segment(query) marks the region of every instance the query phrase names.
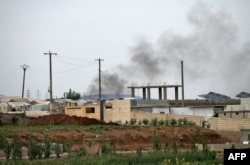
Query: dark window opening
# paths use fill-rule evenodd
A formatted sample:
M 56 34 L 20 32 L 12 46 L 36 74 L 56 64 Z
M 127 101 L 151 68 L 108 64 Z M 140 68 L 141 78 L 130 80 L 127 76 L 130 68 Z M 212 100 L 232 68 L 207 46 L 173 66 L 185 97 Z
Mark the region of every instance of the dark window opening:
M 112 109 L 112 104 L 108 103 L 106 105 L 105 103 L 105 108 L 108 109 Z
M 224 113 L 224 116 L 226 116 L 226 113 Z
M 95 113 L 95 108 L 93 107 L 87 107 L 86 109 L 86 113 Z
M 250 141 L 250 134 L 248 134 L 248 141 Z
M 236 116 L 237 115 L 240 113 L 236 112 Z

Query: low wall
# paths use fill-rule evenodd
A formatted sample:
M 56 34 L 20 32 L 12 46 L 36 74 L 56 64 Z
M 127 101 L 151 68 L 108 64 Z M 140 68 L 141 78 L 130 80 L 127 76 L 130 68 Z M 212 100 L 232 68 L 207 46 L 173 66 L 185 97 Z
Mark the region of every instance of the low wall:
M 235 150 L 236 149 L 248 149 L 250 148 L 250 144 L 208 144 L 209 149 L 212 151 L 219 152 L 223 152 L 225 148 L 226 149 L 232 149 L 233 146 Z M 203 148 L 202 144 L 195 144 L 198 150 L 202 150 Z
M 209 124 L 211 129 L 218 130 L 225 130 L 236 131 L 240 131 L 240 129 L 250 129 L 250 118 L 246 118 L 242 119 L 238 118 L 229 118 L 209 117 L 196 116 L 188 115 L 183 115 L 163 114 L 156 114 L 144 112 L 137 112 L 131 111 L 131 118 L 136 118 L 138 122 L 139 121 L 144 119 L 148 119 L 150 121 L 155 118 L 159 119 L 157 120 L 164 119 L 169 118 L 169 119 L 173 118 L 179 120 L 177 119 L 185 118 L 188 120 L 195 122 L 196 125 L 201 126 L 202 126 L 202 122 L 205 120 Z

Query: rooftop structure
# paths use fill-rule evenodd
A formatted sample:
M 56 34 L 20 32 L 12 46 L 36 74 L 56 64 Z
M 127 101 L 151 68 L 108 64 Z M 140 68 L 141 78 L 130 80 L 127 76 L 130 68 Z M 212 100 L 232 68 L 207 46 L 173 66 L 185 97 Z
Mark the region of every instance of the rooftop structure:
M 174 88 L 175 90 L 175 100 L 178 101 L 178 88 L 183 86 L 179 85 L 155 85 L 149 86 L 151 85 L 147 85 L 145 86 L 129 86 L 128 88 L 132 89 L 131 90 L 131 97 L 135 97 L 135 89 L 142 89 L 142 99 L 147 100 L 151 100 L 151 89 L 154 88 L 158 88 L 158 92 L 159 100 L 167 100 L 167 88 Z

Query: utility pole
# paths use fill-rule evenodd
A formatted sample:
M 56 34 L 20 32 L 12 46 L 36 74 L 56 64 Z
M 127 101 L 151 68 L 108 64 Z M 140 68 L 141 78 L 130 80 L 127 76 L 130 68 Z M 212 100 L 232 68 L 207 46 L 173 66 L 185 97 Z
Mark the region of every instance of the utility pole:
M 22 93 L 22 98 L 24 98 L 24 92 L 25 78 L 25 73 L 27 69 L 28 67 L 29 69 L 29 66 L 25 64 L 20 66 L 22 67 L 24 72 L 23 76 L 23 80 Z
M 57 53 L 51 53 L 49 50 L 49 53 L 44 53 L 44 55 L 49 55 L 50 66 L 49 64 L 50 68 L 50 86 L 49 90 L 50 96 L 50 102 L 53 102 L 52 95 L 52 64 L 51 55 L 57 55 Z
M 102 108 L 101 93 L 101 61 L 105 61 L 99 57 L 100 58 L 95 60 L 95 61 L 99 61 L 99 95 L 100 109 L 100 117 L 101 121 L 104 121 L 103 109 Z
M 183 61 L 181 61 L 181 74 L 182 88 L 182 107 L 184 107 L 184 76 L 183 65 Z

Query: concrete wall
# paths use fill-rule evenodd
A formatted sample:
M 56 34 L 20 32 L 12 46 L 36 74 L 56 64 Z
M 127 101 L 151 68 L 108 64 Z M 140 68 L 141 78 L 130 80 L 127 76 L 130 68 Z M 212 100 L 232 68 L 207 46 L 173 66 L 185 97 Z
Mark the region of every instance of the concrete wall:
M 240 137 L 241 143 L 244 141 L 249 141 L 250 143 L 250 129 L 241 129 L 240 132 Z
M 171 107 L 170 112 L 171 114 L 186 115 L 202 116 L 213 116 L 214 114 L 214 112 L 213 107 L 200 107 L 196 108 L 192 107 Z
M 76 106 L 66 107 L 65 110 L 65 114 L 69 115 L 70 116 L 78 116 L 83 117 L 94 118 L 100 120 L 100 108 L 99 104 L 85 104 L 87 105 L 80 106 Z M 94 109 L 94 111 L 91 111 L 91 109 Z
M 163 107 L 161 106 L 165 107 L 169 107 L 169 101 L 167 100 L 135 100 L 136 104 L 136 106 L 145 107 L 149 107 L 147 106 L 154 107 L 160 107 L 158 106 Z
M 222 152 L 225 150 L 223 149 L 231 149 L 233 147 L 237 149 L 246 149 L 250 148 L 250 144 L 208 144 L 208 146 L 211 151 Z M 195 144 L 198 150 L 203 150 L 203 148 L 202 144 Z
M 248 118 L 249 120 L 250 116 L 250 112 L 249 110 L 247 111 L 227 111 L 218 113 L 218 116 L 221 118 Z
M 130 119 L 131 104 L 131 100 L 114 100 L 110 101 L 106 101 L 105 105 L 104 106 L 104 121 L 107 122 L 113 121 L 114 122 L 120 122 L 124 124 L 126 121 L 130 121 L 131 117 Z
M 152 108 L 152 113 L 159 113 L 170 114 L 170 112 L 169 108 Z
M 177 120 L 181 118 L 185 118 L 196 123 L 196 125 L 201 126 L 203 121 L 207 121 L 210 125 L 210 128 L 216 130 L 225 130 L 240 131 L 240 129 L 246 129 L 246 128 L 250 129 L 250 119 L 248 118 L 243 118 L 245 119 L 239 118 L 225 118 L 211 117 L 193 116 L 187 115 L 183 115 L 163 114 L 157 114 L 142 112 L 135 112 L 131 111 L 131 118 L 136 118 L 138 122 L 139 121 L 144 119 L 148 119 L 150 121 L 155 118 L 159 119 L 157 120 L 164 119 L 169 118 L 169 119 L 173 118 L 177 119 Z
M 237 111 L 250 110 L 250 98 L 241 98 L 240 101 L 241 102 L 240 105 L 227 105 L 225 112 L 226 111 Z

